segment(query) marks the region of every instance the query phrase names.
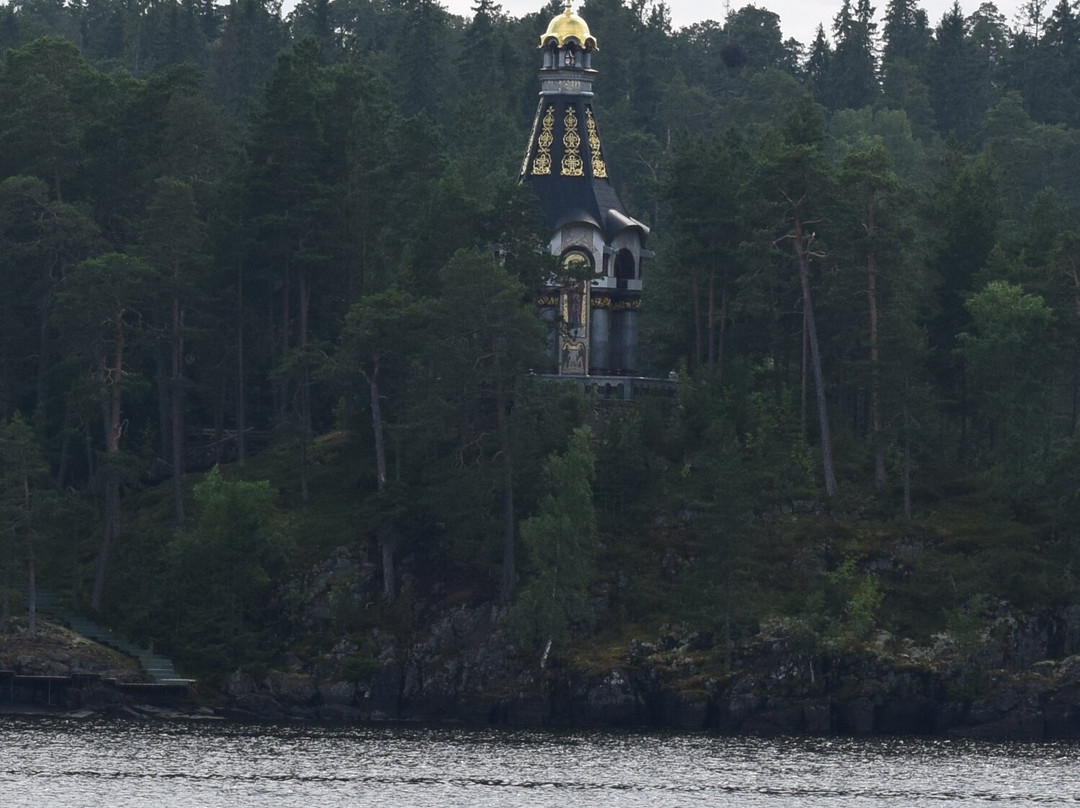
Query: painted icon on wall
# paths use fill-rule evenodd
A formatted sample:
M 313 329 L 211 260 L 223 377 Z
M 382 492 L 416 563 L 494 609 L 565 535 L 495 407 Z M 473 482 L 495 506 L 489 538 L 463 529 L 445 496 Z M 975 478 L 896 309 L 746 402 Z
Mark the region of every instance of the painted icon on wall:
M 592 261 L 585 252 L 575 249 L 566 253 L 561 260 L 563 286 L 560 292 L 560 324 L 559 373 L 565 375 L 586 375 L 588 370 L 589 293 L 590 287 L 588 280 L 592 273 Z

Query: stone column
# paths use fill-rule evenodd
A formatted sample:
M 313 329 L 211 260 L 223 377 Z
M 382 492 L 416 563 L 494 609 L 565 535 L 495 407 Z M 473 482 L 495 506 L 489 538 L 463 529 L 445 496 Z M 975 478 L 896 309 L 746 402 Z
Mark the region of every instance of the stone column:
M 590 358 L 589 363 L 590 373 L 609 373 L 612 366 L 610 346 L 611 326 L 610 297 L 593 297 L 593 304 L 590 337 Z
M 619 313 L 620 320 L 621 368 L 624 373 L 632 375 L 637 373 L 638 369 L 638 311 L 634 308 L 627 308 Z

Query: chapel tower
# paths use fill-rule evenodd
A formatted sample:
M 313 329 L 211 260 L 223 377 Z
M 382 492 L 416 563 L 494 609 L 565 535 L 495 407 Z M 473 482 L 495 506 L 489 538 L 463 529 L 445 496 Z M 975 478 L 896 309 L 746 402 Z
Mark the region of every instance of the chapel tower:
M 550 252 L 559 258 L 560 278 L 550 283 L 539 298 L 542 315 L 552 327 L 550 345 L 553 366 L 561 376 L 633 376 L 638 374 L 638 315 L 641 303 L 642 261 L 654 255 L 644 248 L 649 229 L 628 214 L 611 184 L 593 106 L 593 57 L 599 48 L 585 21 L 572 10 L 569 0 L 563 12 L 555 17 L 539 40 L 542 53 L 539 102 L 521 173 L 537 192 L 551 233 Z

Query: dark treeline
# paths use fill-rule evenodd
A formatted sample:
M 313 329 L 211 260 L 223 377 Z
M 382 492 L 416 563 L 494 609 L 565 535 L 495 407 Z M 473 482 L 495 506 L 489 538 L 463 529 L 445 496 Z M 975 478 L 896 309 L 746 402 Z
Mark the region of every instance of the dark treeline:
M 283 17 L 276 2 L 27 2 L 0 4 L 0 496 L 5 599 L 38 573 L 50 587 L 225 668 L 261 648 L 256 628 L 291 620 L 285 580 L 342 544 L 369 547 L 387 604 L 399 596 L 403 558 L 434 560 L 527 607 L 518 632 L 540 644 L 583 619 L 592 561 L 624 524 L 647 522 L 650 514 L 693 509 L 714 556 L 732 558 L 738 526 L 793 499 L 873 502 L 882 518 L 916 519 L 927 478 L 972 478 L 1008 504 L 1012 517 L 1044 519 L 1055 537 L 1076 538 L 1080 384 L 1080 25 L 1074 5 L 1031 3 L 1025 24 L 1010 28 L 991 3 L 931 20 L 913 1 L 891 0 L 880 23 L 866 0 L 846 1 L 809 46 L 781 38 L 778 16 L 753 5 L 675 32 L 663 4 L 590 0 L 579 10 L 599 40 L 597 105 L 608 163 L 627 207 L 653 227 L 657 259 L 646 266 L 643 352 L 653 375 L 682 377 L 678 417 L 658 406 L 594 415 L 578 399 L 523 383 L 543 362 L 544 338 L 530 298 L 551 266 L 537 249 L 546 239 L 531 192 L 516 179 L 536 102 L 537 41 L 559 2 L 516 20 L 485 0 L 464 20 L 428 0 L 310 0 Z M 706 566 L 722 607 L 731 616 L 734 564 Z M 167 534 L 143 515 L 169 513 Z M 219 462 L 231 471 L 193 479 Z

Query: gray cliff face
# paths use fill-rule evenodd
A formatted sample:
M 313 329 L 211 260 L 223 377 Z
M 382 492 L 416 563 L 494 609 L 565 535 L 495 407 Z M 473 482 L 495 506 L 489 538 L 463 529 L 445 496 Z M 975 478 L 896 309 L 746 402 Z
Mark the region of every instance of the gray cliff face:
M 575 657 L 573 650 L 554 653 L 542 668 L 537 653 L 522 654 L 510 641 L 505 610 L 492 606 L 456 606 L 410 634 L 373 630 L 367 640 L 373 662 L 359 672 L 339 663 L 355 654 L 356 643 L 343 640 L 326 658 L 315 663 L 293 660 L 290 669 L 256 677 L 238 672 L 227 682 L 227 698 L 237 714 L 263 718 L 304 717 L 341 721 L 398 720 L 445 721 L 516 726 L 663 727 L 727 732 L 845 734 L 902 733 L 1037 738 L 1080 737 L 1080 609 L 1070 608 L 1043 615 L 1026 615 L 999 603 L 979 635 L 962 641 L 940 634 L 926 647 L 879 633 L 862 643 L 833 644 L 811 651 L 795 636 L 785 636 L 782 626 L 767 626 L 728 652 L 708 637 L 672 626 L 655 638 L 633 640 L 603 666 Z

